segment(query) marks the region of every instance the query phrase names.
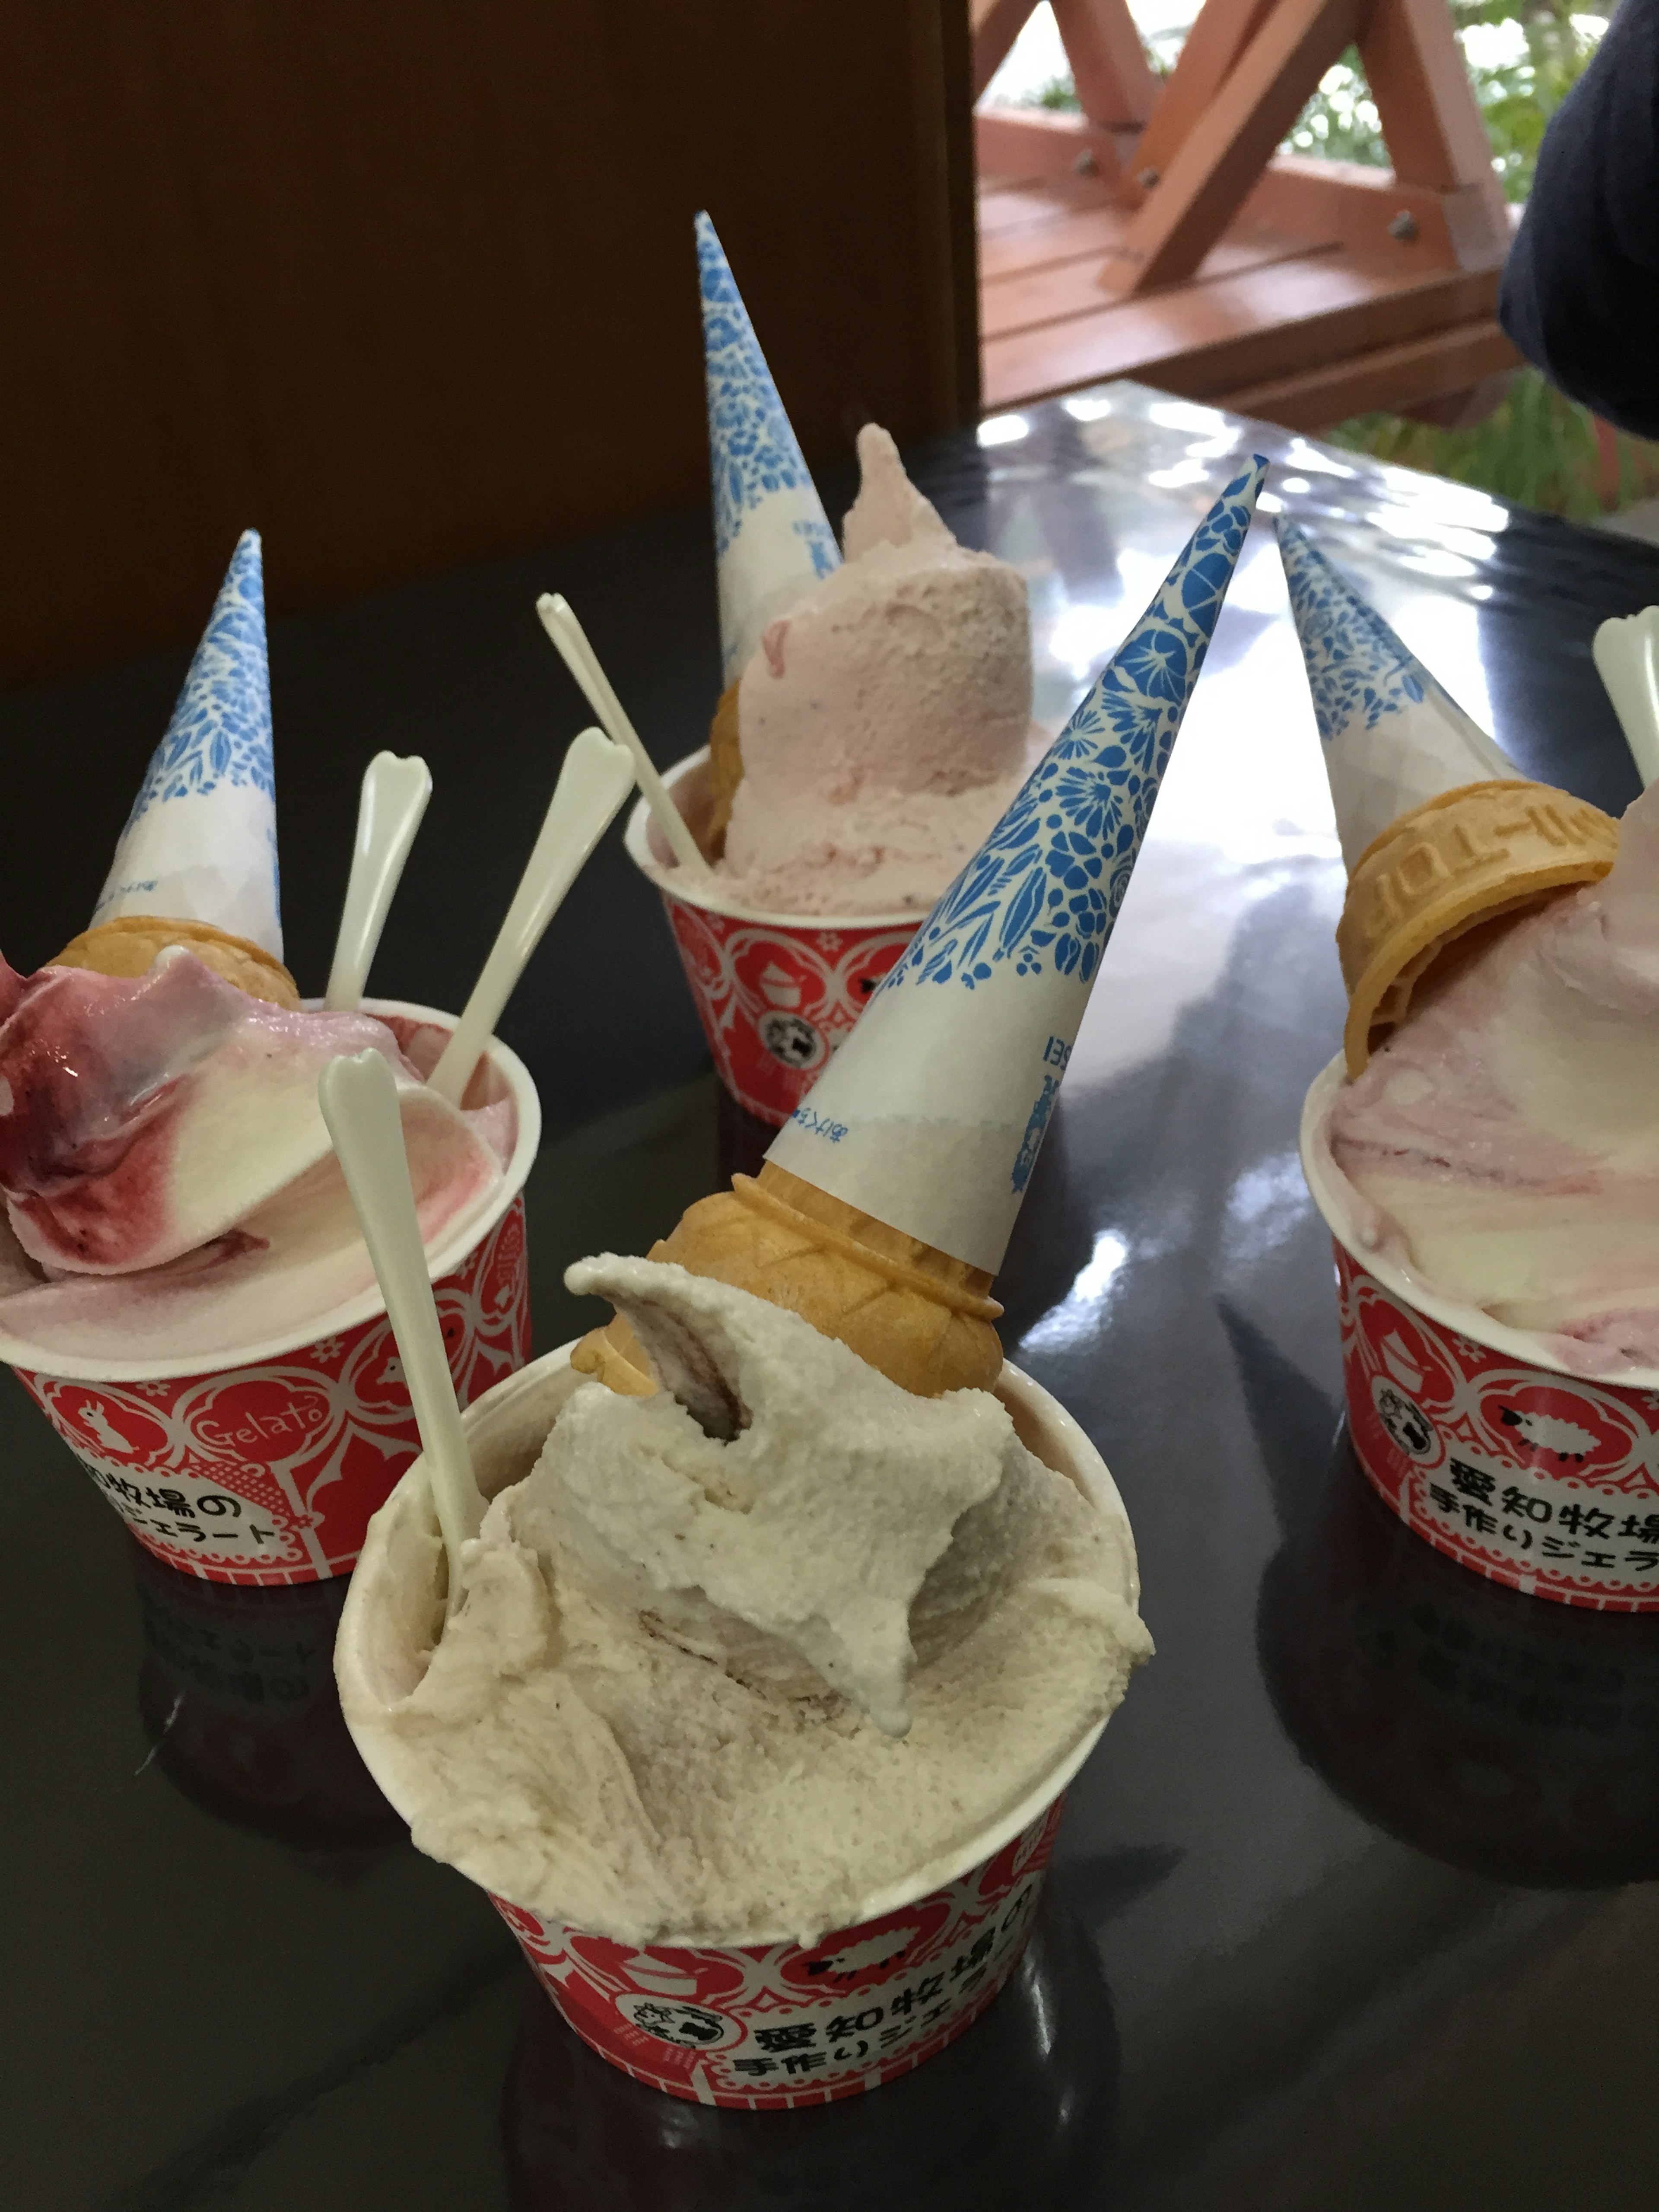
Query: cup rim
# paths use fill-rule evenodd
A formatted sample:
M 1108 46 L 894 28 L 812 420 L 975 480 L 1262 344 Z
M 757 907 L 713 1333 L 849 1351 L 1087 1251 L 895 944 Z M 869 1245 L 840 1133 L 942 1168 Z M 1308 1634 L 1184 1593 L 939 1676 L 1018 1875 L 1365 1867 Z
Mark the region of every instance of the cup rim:
M 1299 1131 L 1299 1153 L 1304 1179 L 1316 1208 L 1333 1237 L 1356 1263 L 1408 1308 L 1491 1350 L 1576 1384 L 1659 1393 L 1659 1367 L 1633 1368 L 1616 1375 L 1591 1374 L 1567 1364 L 1540 1336 L 1503 1324 L 1483 1310 L 1433 1291 L 1384 1254 L 1365 1249 L 1351 1227 L 1338 1194 L 1339 1170 L 1322 1135 L 1328 1110 L 1347 1079 L 1345 1055 L 1340 1050 L 1313 1080 L 1305 1096 Z
M 679 885 L 679 869 L 664 869 L 649 850 L 651 817 L 648 803 L 641 796 L 631 809 L 624 833 L 625 849 L 640 872 L 666 896 L 698 909 L 737 920 L 765 922 L 805 932 L 843 933 L 853 929 L 907 928 L 914 933 L 927 917 L 927 910 L 867 913 L 852 915 L 804 915 L 754 906 L 717 889 L 705 890 Z M 708 762 L 710 748 L 705 745 L 663 772 L 663 783 L 672 798 L 679 784 Z
M 442 1548 L 422 1455 L 409 1466 L 369 1523 L 343 1607 L 336 1640 L 336 1673 L 347 1709 L 347 1727 L 374 1778 L 402 1818 L 410 1818 L 399 1799 L 399 1784 L 407 1771 L 404 1745 L 396 1735 L 351 1718 L 349 1705 L 373 1702 L 376 1696 L 359 1657 L 360 1620 L 375 1601 L 371 1591 L 379 1556 L 391 1546 L 394 1523 L 412 1516 Z M 1091 1727 L 1019 1800 L 966 1842 L 942 1853 L 910 1876 L 867 1895 L 842 1927 L 855 1928 L 912 1905 L 990 1861 L 1061 1796 L 1099 1741 L 1109 1715 Z M 1133 1531 L 1121 1494 L 1103 1457 L 1079 1424 L 1052 1395 L 1006 1359 L 995 1388 L 1030 1418 L 1049 1424 L 1090 1500 L 1104 1518 L 1119 1522 L 1125 1545 L 1133 1602 L 1139 1607 L 1141 1583 Z M 469 1434 L 498 1422 L 506 1427 L 516 1400 L 567 1370 L 580 1339 L 574 1339 L 495 1383 L 462 1413 L 463 1427 Z M 719 1937 L 671 1935 L 654 1939 L 649 1948 L 710 1951 L 755 1948 L 801 1941 L 799 1928 L 766 1927 Z M 547 1923 L 539 1908 L 507 1901 Z
M 0 1331 L 0 1361 L 26 1372 L 70 1382 L 122 1383 L 214 1376 L 289 1353 L 321 1339 L 343 1334 L 386 1313 L 385 1300 L 376 1279 L 355 1297 L 285 1331 L 216 1354 L 159 1355 L 147 1360 L 112 1361 L 70 1354 L 58 1355 Z M 542 1120 L 538 1093 L 525 1064 L 511 1048 L 492 1036 L 484 1054 L 505 1081 L 514 1098 L 518 1123 L 514 1147 L 489 1205 L 428 1249 L 428 1278 L 435 1284 L 450 1273 L 489 1235 L 520 1194 L 538 1148 Z M 458 1016 L 413 1002 L 364 997 L 361 1010 L 369 1013 L 385 1012 L 453 1029 Z

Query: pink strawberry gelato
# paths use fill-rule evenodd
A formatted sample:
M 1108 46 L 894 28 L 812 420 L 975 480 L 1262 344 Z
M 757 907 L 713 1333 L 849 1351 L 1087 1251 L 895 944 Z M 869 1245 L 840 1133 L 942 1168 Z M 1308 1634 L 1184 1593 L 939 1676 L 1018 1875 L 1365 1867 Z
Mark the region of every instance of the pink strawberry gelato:
M 1543 907 L 1487 931 L 1413 1000 L 1411 1017 L 1334 1100 L 1324 1129 L 1330 1156 L 1352 1200 L 1351 1224 L 1361 1243 L 1405 1267 L 1426 1289 L 1548 1340 L 1550 1352 L 1577 1371 L 1613 1377 L 1659 1366 L 1659 787 L 1633 803 L 1622 822 L 1619 860 L 1603 882 L 1559 895 Z
M 1024 580 L 1002 561 L 962 548 L 931 504 L 909 483 L 890 435 L 872 424 L 858 438 L 862 488 L 845 521 L 845 562 L 769 626 L 740 678 L 738 704 L 743 766 L 718 877 L 742 902 L 771 912 L 858 915 L 927 911 L 989 832 L 1023 781 L 1043 741 L 1030 720 L 1032 677 L 1030 622 Z

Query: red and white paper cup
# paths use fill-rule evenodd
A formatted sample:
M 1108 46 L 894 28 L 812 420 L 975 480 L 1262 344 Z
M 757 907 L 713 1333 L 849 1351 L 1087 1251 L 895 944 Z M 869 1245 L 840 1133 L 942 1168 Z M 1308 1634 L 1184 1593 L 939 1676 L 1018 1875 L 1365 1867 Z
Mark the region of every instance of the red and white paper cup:
M 348 1574 L 357 1560 L 369 1520 L 419 1451 L 418 1431 L 379 1285 L 373 1285 L 311 1333 L 252 1344 L 207 1370 L 164 1357 L 117 1368 L 87 1360 L 64 1360 L 53 1373 L 15 1366 L 15 1372 L 140 1543 L 166 1564 L 209 1580 L 247 1585 L 286 1585 Z M 518 1122 L 514 1150 L 487 1212 L 432 1246 L 428 1257 L 457 1391 L 465 1405 L 525 1364 L 530 1351 L 529 1280 L 522 1189 L 540 1140 L 540 1103 L 527 1070 L 510 1049 L 492 1041 L 470 1101 L 514 1097 Z M 365 1001 L 366 1011 L 413 1025 L 453 1029 L 453 1016 L 397 1001 Z
M 859 1920 L 804 1946 L 780 1929 L 741 1931 L 727 1944 L 674 1940 L 640 1947 L 573 1928 L 491 1893 L 560 2015 L 593 2050 L 639 2081 L 690 2101 L 759 2111 L 818 2106 L 877 2087 L 910 2071 L 961 2035 L 992 2001 L 1018 1962 L 1032 1925 L 1067 1785 L 1098 1741 L 1104 1722 L 1091 1729 L 1015 1806 L 919 1880 L 869 1898 Z M 412 1806 L 427 1784 L 419 1751 L 393 1732 L 354 1717 L 397 1701 L 419 1678 L 431 1605 L 409 1585 L 410 1574 L 436 1571 L 435 1516 L 422 1462 L 416 1462 L 372 1526 L 342 1619 L 335 1659 L 349 1722 L 364 1761 L 394 1808 Z M 477 1476 L 486 1498 L 523 1479 L 533 1466 L 560 1407 L 582 1379 L 569 1369 L 568 1346 L 495 1387 L 465 1416 Z M 1015 1368 L 1005 1364 L 998 1387 L 1026 1444 L 1120 1525 L 1133 1563 L 1127 1517 L 1109 1471 L 1083 1431 L 1058 1403 Z
M 752 909 L 726 896 L 715 878 L 692 880 L 672 866 L 672 855 L 642 799 L 632 812 L 625 836 L 629 854 L 659 890 L 697 1012 L 723 1085 L 744 1109 L 776 1127 L 787 1121 L 926 918 L 919 914 L 840 917 L 797 916 Z M 671 769 L 665 780 L 672 797 L 700 840 L 708 809 L 706 748 Z
M 1369 1480 L 1402 1521 L 1436 1548 L 1476 1572 L 1530 1595 L 1603 1611 L 1659 1612 L 1659 1370 L 1614 1384 L 1566 1370 L 1540 1339 L 1424 1289 L 1387 1258 L 1359 1245 L 1321 1131 L 1346 1073 L 1340 1054 L 1310 1088 L 1304 1110 L 1300 1154 L 1310 1191 L 1334 1240 L 1346 1396 L 1355 1452 Z

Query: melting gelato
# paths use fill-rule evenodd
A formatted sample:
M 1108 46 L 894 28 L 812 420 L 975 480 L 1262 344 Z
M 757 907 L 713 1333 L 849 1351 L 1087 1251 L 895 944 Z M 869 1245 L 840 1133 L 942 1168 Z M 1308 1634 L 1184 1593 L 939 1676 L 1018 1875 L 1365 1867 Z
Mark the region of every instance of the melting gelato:
M 1122 1698 L 1130 1673 L 1149 1653 L 1127 1530 L 1021 1444 L 1005 1405 L 981 1391 L 920 1400 L 790 1312 L 671 1265 L 608 1257 L 569 1270 L 572 1289 L 605 1295 L 627 1314 L 665 1389 L 633 1399 L 586 1382 L 564 1404 L 531 1475 L 495 1498 L 465 1560 L 463 1602 L 444 1624 L 435 1531 L 417 1573 L 372 1552 L 368 1575 L 398 1576 L 397 1589 L 354 1590 L 354 1605 L 432 1605 L 416 1633 L 431 1656 L 404 1686 L 344 1683 L 353 1727 L 402 1738 L 402 1765 L 421 1775 L 411 1823 L 416 1844 L 515 1903 L 623 1942 L 756 1940 L 782 1930 L 805 1938 L 858 1918 L 871 1897 L 921 1873 L 1011 1811 Z
M 119 1362 L 204 1354 L 270 1339 L 338 1306 L 370 1286 L 374 1274 L 316 1101 L 317 1076 L 331 1057 L 371 1048 L 383 1053 L 396 1073 L 422 1230 L 429 1241 L 487 1203 L 514 1144 L 514 1109 L 507 1098 L 460 1114 L 423 1087 L 444 1038 L 428 1025 L 354 1014 L 292 1012 L 250 997 L 177 948 L 136 980 L 50 966 L 26 981 L 0 962 L 0 1349 L 13 1364 L 48 1368 L 64 1356 Z
M 1362 1243 L 1408 1268 L 1431 1291 L 1551 1340 L 1550 1350 L 1578 1371 L 1613 1376 L 1659 1361 L 1659 787 L 1635 801 L 1623 819 L 1618 861 L 1602 882 L 1560 895 L 1535 912 L 1490 924 L 1454 949 L 1413 1000 L 1409 1018 L 1334 1100 L 1325 1130 L 1333 1158 L 1353 1194 L 1353 1226 Z

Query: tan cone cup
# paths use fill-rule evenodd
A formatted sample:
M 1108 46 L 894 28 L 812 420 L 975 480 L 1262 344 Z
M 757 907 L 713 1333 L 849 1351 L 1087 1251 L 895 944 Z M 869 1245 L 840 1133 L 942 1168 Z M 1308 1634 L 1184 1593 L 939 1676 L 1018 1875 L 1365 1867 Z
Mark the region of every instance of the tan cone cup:
M 137 978 L 148 973 L 159 952 L 177 945 L 190 951 L 211 969 L 252 997 L 297 1012 L 302 1004 L 293 978 L 284 965 L 259 945 L 203 921 L 129 915 L 99 925 L 76 936 L 49 965 L 81 969 L 120 978 Z
M 1354 866 L 1336 937 L 1351 1004 L 1343 1046 L 1350 1079 L 1363 1072 L 1371 1052 L 1407 1015 L 1413 990 L 1447 946 L 1479 924 L 1536 902 L 1560 889 L 1599 879 L 1609 871 L 1618 853 L 1619 824 L 1598 809 L 1553 787 L 1524 780 L 1468 784 L 1431 798 L 1402 815 L 1366 848 Z
M 711 723 L 706 786 L 709 799 L 706 833 L 710 858 L 718 859 L 722 854 L 734 799 L 743 777 L 738 697 L 739 686 L 736 680 L 722 693 Z
M 837 1338 L 902 1388 L 925 1397 L 962 1388 L 992 1389 L 1001 1369 L 1002 1351 L 994 1324 L 1002 1309 L 988 1296 L 991 1277 L 884 1224 L 768 1162 L 757 1178 L 734 1176 L 732 1190 L 696 1202 L 647 1256 L 738 1287 L 802 1316 L 825 1334 Z M 581 1340 L 571 1364 L 625 1395 L 648 1395 L 656 1389 L 646 1357 L 621 1316 Z

